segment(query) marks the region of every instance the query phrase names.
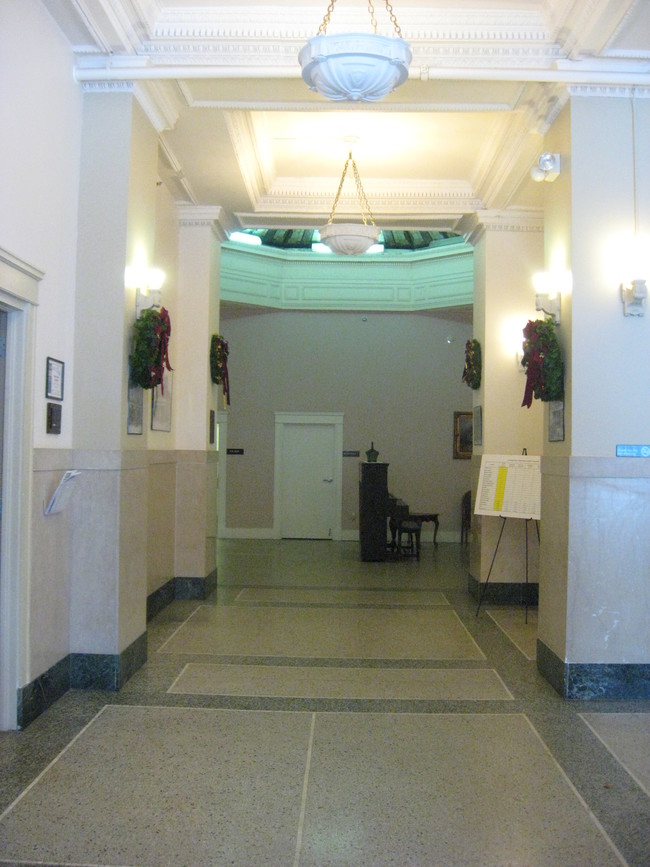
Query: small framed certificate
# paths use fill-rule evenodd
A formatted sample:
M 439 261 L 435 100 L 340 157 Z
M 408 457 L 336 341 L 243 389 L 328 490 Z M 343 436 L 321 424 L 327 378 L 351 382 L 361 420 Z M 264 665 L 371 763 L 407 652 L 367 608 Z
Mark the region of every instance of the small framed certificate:
M 50 357 L 48 357 L 46 371 L 46 398 L 63 401 L 64 389 L 64 362 Z

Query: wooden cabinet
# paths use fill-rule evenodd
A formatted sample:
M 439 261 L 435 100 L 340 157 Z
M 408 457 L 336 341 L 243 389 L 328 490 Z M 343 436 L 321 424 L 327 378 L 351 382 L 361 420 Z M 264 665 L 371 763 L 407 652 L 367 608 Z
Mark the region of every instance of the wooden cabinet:
M 360 462 L 359 494 L 359 529 L 361 552 L 361 559 L 365 561 L 378 561 L 386 559 L 388 495 L 387 476 L 388 463 L 375 462 Z

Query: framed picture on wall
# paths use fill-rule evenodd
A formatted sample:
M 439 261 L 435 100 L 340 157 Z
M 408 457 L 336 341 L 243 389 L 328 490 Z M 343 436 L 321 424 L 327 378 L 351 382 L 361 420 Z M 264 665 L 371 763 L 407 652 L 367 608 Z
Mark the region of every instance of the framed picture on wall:
M 127 434 L 132 435 L 141 435 L 143 432 L 143 413 L 144 407 L 143 390 L 140 386 L 129 383 L 128 392 Z
M 468 459 L 472 457 L 473 443 L 473 412 L 454 412 L 453 459 Z
M 164 393 L 159 385 L 155 386 L 152 392 L 152 403 L 151 430 L 171 432 L 172 394 L 172 386 L 173 378 L 171 372 L 165 372 L 164 379 Z
M 551 401 L 549 404 L 549 417 L 548 438 L 549 442 L 558 442 L 563 441 L 565 436 L 564 429 L 564 401 Z
M 46 375 L 46 398 L 63 401 L 64 379 L 64 362 L 58 360 L 47 356 Z

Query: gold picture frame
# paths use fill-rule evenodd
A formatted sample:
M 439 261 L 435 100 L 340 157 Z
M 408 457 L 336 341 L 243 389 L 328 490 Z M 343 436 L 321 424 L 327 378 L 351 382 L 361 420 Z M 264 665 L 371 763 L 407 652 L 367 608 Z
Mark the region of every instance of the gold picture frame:
M 457 411 L 454 414 L 453 459 L 469 459 L 472 457 L 473 445 L 473 412 Z

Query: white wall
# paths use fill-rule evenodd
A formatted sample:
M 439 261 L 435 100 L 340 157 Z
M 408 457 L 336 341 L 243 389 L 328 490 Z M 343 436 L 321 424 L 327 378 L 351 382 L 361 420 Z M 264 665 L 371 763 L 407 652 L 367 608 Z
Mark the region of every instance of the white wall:
M 650 402 L 648 398 L 648 342 L 650 338 L 650 317 L 624 317 L 620 294 L 620 283 L 633 277 L 629 247 L 634 221 L 632 109 L 631 98 L 592 98 L 572 99 L 572 151 L 581 155 L 572 165 L 573 203 L 573 225 L 578 229 L 573 236 L 573 318 L 572 361 L 573 427 L 572 450 L 573 455 L 613 457 L 618 443 L 646 443 L 650 441 Z M 640 230 L 645 229 L 643 273 L 635 276 L 650 278 L 650 255 L 647 231 L 650 223 L 650 100 L 636 99 L 637 196 Z M 598 131 L 598 140 L 594 141 L 594 129 Z
M 567 441 L 560 449 L 549 448 L 542 464 L 542 536 L 538 638 L 562 663 L 645 664 L 650 657 L 647 617 L 650 600 L 647 577 L 650 548 L 647 535 L 650 471 L 647 459 L 615 458 L 617 443 L 648 443 L 650 412 L 647 400 L 649 317 L 624 317 L 619 286 L 629 276 L 630 255 L 625 249 L 634 229 L 632 98 L 619 92 L 616 96 L 575 96 L 550 133 L 549 144 L 563 154 L 563 172 L 546 206 L 547 262 L 564 247 L 573 275 L 572 292 L 564 296 L 561 332 L 568 360 Z M 641 231 L 649 222 L 648 132 L 650 128 L 650 106 L 645 98 L 636 103 L 637 187 L 638 224 Z
M 45 275 L 40 285 L 40 304 L 37 314 L 34 405 L 34 445 L 40 448 L 69 448 L 72 441 L 74 296 L 81 119 L 81 92 L 72 77 L 72 58 L 69 46 L 54 23 L 37 0 L 4 0 L 0 5 L 0 116 L 3 120 L 0 138 L 0 246 L 42 270 Z M 65 386 L 61 435 L 46 435 L 45 367 L 47 355 L 65 362 Z
M 470 461 L 453 459 L 453 412 L 472 409 L 471 391 L 462 381 L 465 342 L 471 335 L 471 326 L 426 314 L 277 312 L 256 313 L 233 319 L 222 309 L 221 330 L 230 347 L 229 369 L 232 401 L 228 419 L 228 447 L 245 449 L 245 455 L 227 457 L 227 528 L 273 528 L 274 411 L 344 413 L 343 450 L 360 450 L 362 460 L 373 441 L 380 460 L 389 462 L 389 490 L 416 510 L 440 510 L 441 533 L 459 534 L 461 496 L 470 486 Z M 358 527 L 358 458 L 344 457 L 342 530 L 355 531 Z

